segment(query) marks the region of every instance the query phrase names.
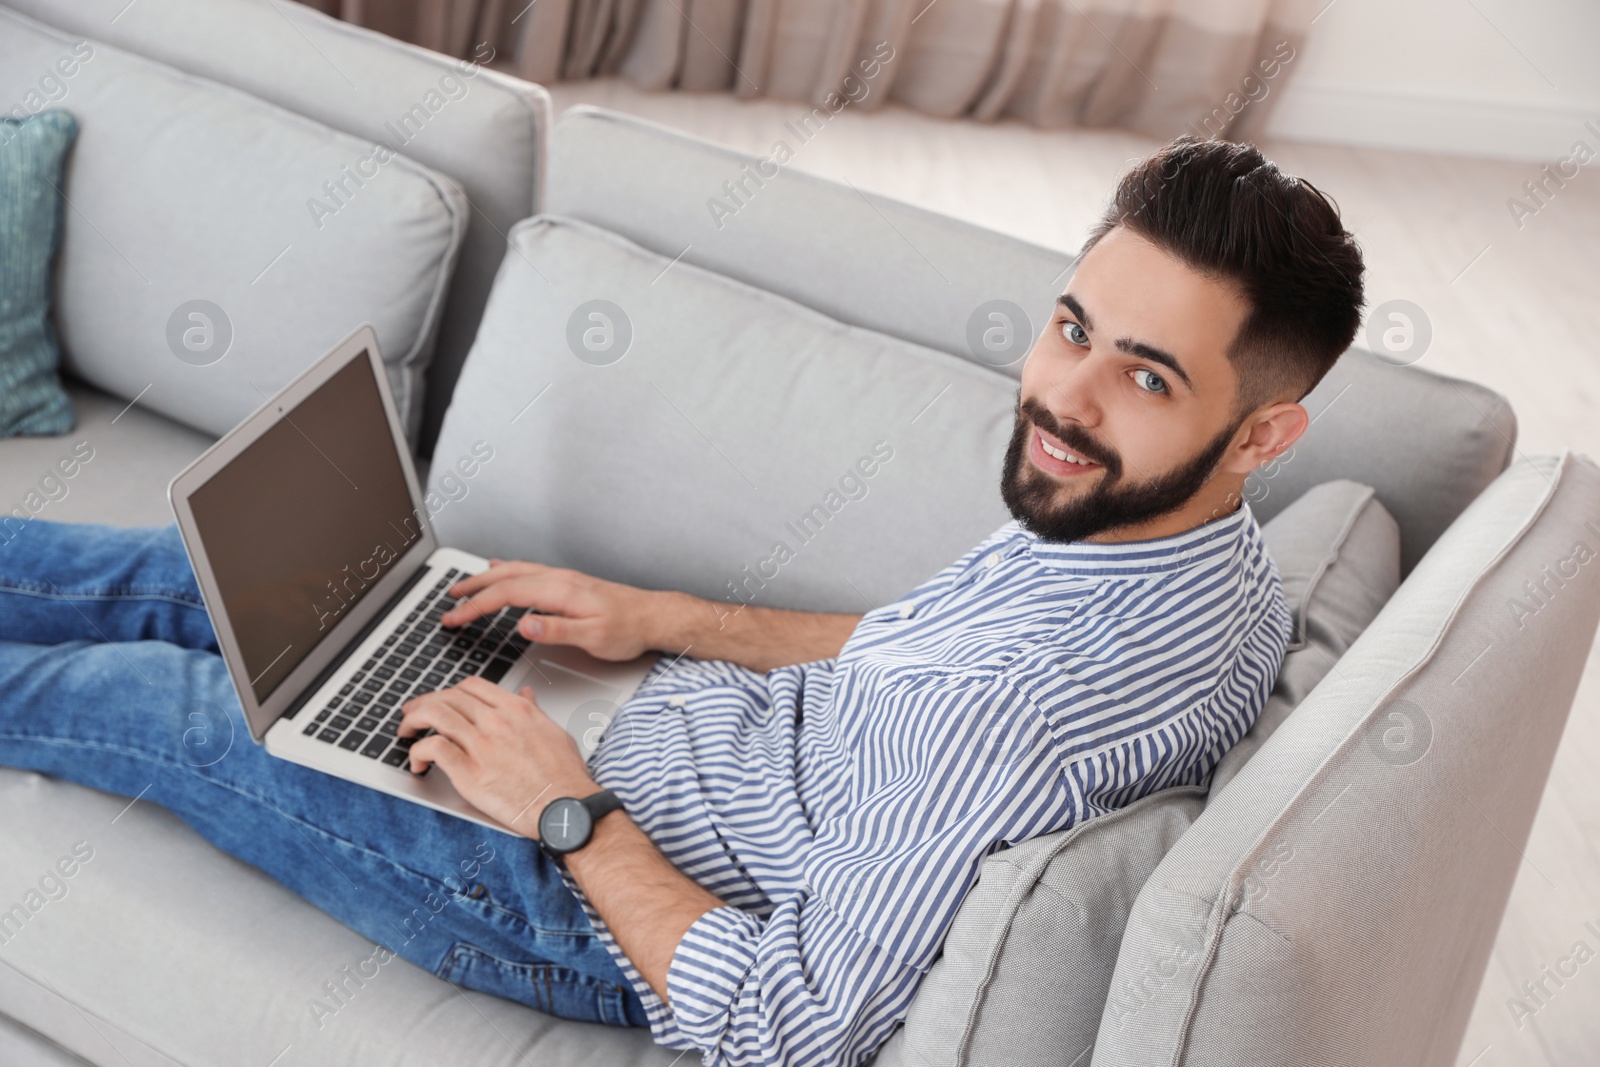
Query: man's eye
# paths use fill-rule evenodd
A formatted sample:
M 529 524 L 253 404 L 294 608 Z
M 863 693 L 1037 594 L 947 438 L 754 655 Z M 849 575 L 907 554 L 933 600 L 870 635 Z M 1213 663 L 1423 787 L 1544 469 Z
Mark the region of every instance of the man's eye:
M 1148 392 L 1160 394 L 1168 392 L 1168 387 L 1164 380 L 1158 375 L 1146 368 L 1138 368 L 1133 372 L 1136 383 Z
M 1075 345 L 1086 347 L 1089 343 L 1088 335 L 1081 325 L 1067 319 L 1062 326 L 1063 334 L 1066 340 Z

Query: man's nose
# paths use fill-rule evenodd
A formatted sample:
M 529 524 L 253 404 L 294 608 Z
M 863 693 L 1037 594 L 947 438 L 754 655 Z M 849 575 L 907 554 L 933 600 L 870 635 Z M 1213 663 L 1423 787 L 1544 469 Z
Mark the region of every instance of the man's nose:
M 1076 422 L 1089 428 L 1100 424 L 1103 407 L 1101 400 L 1107 387 L 1105 370 L 1093 356 L 1087 356 L 1063 368 L 1049 379 L 1040 401 L 1060 422 Z

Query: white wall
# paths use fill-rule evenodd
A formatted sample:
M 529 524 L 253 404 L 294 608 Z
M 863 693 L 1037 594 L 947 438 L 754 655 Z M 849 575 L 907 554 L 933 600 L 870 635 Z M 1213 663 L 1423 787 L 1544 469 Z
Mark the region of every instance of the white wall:
M 1600 129 L 1600 4 L 1592 0 L 1335 0 L 1319 14 L 1265 132 L 1270 137 L 1549 162 L 1566 155 L 1580 137 L 1600 149 L 1600 138 L 1583 128 L 1589 119 Z

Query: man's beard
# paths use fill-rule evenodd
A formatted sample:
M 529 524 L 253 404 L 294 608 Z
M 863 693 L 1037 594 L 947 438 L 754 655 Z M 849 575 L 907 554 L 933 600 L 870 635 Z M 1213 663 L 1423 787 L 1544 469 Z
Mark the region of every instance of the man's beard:
M 1137 526 L 1174 512 L 1194 497 L 1210 479 L 1241 423 L 1236 421 L 1180 467 L 1141 482 L 1124 482 L 1122 457 L 1075 424 L 1058 422 L 1037 400 L 1019 398 L 1014 430 L 1006 455 L 1001 487 L 1002 495 L 1013 517 L 1042 539 L 1055 542 L 1079 542 L 1102 532 Z M 1102 466 L 1104 473 L 1092 491 L 1058 502 L 1063 484 L 1033 466 L 1026 453 L 1036 424 L 1080 455 Z

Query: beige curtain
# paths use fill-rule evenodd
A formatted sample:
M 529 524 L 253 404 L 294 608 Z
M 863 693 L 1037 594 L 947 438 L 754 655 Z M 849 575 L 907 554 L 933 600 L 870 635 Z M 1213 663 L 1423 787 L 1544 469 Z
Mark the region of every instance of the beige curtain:
M 1120 126 L 1163 138 L 1183 133 L 1244 139 L 1255 136 L 1297 62 L 1309 27 L 1325 0 L 312 0 L 323 11 L 461 57 L 486 42 L 509 69 L 539 83 L 621 73 L 646 89 L 728 90 L 740 95 L 796 99 L 836 111 L 845 106 L 873 109 L 890 99 L 933 115 L 990 120 L 1009 116 L 1039 126 Z

